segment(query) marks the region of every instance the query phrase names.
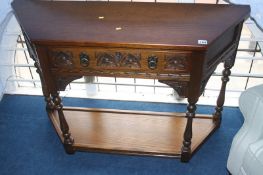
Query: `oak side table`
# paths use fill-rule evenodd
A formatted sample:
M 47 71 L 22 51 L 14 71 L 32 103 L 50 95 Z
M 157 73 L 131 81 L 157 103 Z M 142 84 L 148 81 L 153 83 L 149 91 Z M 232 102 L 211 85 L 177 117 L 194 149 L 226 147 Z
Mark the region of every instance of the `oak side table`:
M 225 95 L 226 84 L 229 80 L 230 70 L 234 63 L 242 26 L 245 19 L 249 17 L 250 7 L 245 5 L 186 4 L 126 2 L 40 1 L 32 0 L 14 0 L 12 4 L 15 14 L 21 26 L 30 55 L 34 59 L 36 67 L 40 77 L 48 115 L 68 154 L 79 150 L 175 157 L 179 157 L 182 162 L 187 162 L 200 146 L 220 125 Z M 59 92 L 64 90 L 71 81 L 81 78 L 83 76 L 109 76 L 157 79 L 173 88 L 182 97 L 188 98 L 187 113 L 166 113 L 143 111 L 130 111 L 118 110 L 63 107 Z M 223 61 L 224 66 L 221 89 L 213 115 L 201 115 L 195 114 L 196 104 L 216 66 Z

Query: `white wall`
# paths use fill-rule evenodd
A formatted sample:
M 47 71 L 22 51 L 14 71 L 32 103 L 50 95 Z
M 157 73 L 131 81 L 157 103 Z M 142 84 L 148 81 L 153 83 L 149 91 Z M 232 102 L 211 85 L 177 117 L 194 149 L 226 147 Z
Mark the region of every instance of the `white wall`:
M 8 85 L 7 84 L 7 82 L 8 78 L 13 76 L 14 70 L 12 65 L 14 60 L 13 61 L 14 55 L 14 50 L 16 47 L 16 42 L 19 32 L 20 34 L 20 29 L 14 16 L 10 5 L 11 0 L 0 0 L 0 101 L 2 97 L 5 89 L 8 86 L 13 87 L 12 83 Z
M 9 0 L 1 0 L 0 3 L 0 21 L 3 21 L 4 17 L 6 13 L 6 12 L 10 10 L 10 4 L 9 6 L 10 2 Z

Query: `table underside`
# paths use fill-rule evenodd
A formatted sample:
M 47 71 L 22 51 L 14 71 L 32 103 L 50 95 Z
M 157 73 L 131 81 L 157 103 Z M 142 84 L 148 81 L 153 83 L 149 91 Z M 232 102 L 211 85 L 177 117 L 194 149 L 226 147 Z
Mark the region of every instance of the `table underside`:
M 187 120 L 184 113 L 176 113 L 137 111 L 130 111 L 106 109 L 75 108 L 69 107 L 65 107 L 63 110 L 70 129 L 71 134 L 74 139 L 73 149 L 78 150 L 117 153 L 138 155 L 146 155 L 172 157 L 180 157 L 183 140 L 183 136 Z M 207 138 L 217 127 L 211 115 L 197 115 L 193 120 L 193 135 L 191 147 L 192 155 Z M 59 123 L 59 119 L 57 111 L 49 112 L 49 116 L 62 142 L 63 142 L 63 138 Z

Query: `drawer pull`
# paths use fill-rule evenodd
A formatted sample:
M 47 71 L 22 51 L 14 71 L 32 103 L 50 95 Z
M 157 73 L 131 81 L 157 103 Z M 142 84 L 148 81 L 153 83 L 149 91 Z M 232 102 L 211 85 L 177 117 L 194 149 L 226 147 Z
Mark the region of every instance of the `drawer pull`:
M 89 57 L 85 52 L 81 52 L 83 53 L 80 53 L 80 63 L 83 67 L 87 67 L 89 64 Z
M 156 56 L 149 56 L 148 59 L 148 67 L 153 70 L 154 69 L 158 68 L 157 67 L 158 57 Z

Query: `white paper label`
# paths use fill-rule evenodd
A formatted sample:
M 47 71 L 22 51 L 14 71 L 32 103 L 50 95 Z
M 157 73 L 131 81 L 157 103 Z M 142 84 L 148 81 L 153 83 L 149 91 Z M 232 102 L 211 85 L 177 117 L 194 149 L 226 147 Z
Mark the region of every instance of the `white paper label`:
M 203 45 L 207 45 L 208 44 L 207 40 L 198 40 L 198 44 Z

